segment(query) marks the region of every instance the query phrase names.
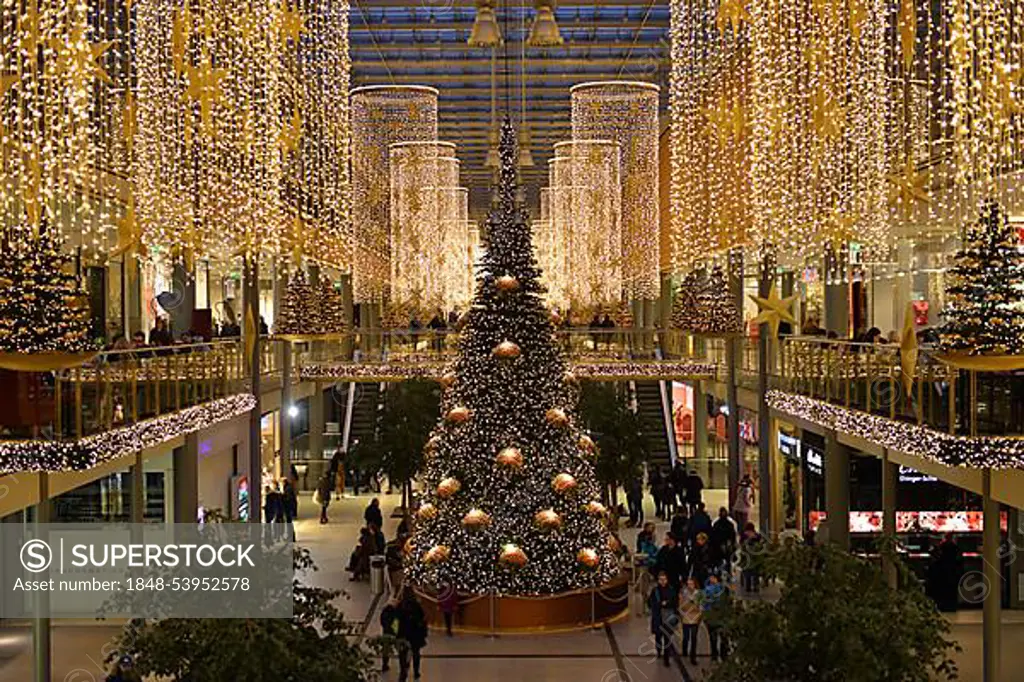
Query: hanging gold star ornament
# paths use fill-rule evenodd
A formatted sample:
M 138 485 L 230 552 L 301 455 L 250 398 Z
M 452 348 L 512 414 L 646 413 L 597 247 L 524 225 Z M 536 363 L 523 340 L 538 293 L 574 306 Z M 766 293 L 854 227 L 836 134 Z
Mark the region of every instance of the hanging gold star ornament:
M 85 37 L 85 27 L 75 27 L 67 39 L 56 37 L 49 39 L 47 44 L 56 57 L 50 64 L 55 75 L 59 77 L 70 77 L 76 88 L 83 89 L 91 78 L 96 78 L 108 84 L 113 82 L 103 67 L 101 61 L 106 52 L 114 45 L 113 41 L 90 42 Z
M 297 106 L 293 111 L 291 118 L 282 129 L 278 138 L 278 143 L 282 151 L 286 155 L 297 150 L 302 134 L 302 119 Z
M 904 217 L 910 216 L 916 201 L 919 201 L 930 204 L 932 200 L 925 188 L 928 179 L 926 175 L 918 172 L 912 158 L 907 156 L 903 173 L 888 176 L 891 184 L 890 191 L 890 203 L 900 207 Z
M 297 7 L 290 9 L 286 0 L 282 0 L 279 18 L 279 29 L 282 42 L 286 47 L 289 38 L 297 45 L 304 30 L 304 22 L 301 10 Z
M 739 29 L 743 22 L 752 22 L 752 17 L 746 6 L 748 0 L 722 0 L 719 5 L 716 17 L 716 26 L 720 34 L 724 34 L 727 26 L 730 26 L 734 35 L 738 35 Z
M 768 297 L 764 298 L 754 295 L 749 296 L 758 305 L 759 313 L 755 320 L 755 324 L 768 324 L 771 338 L 777 338 L 780 324 L 784 321 L 795 326 L 797 323 L 791 311 L 793 305 L 799 295 L 790 296 L 783 299 L 778 296 L 774 283 L 770 289 Z
M 187 88 L 186 95 L 191 101 L 199 103 L 201 116 L 204 132 L 210 135 L 213 131 L 213 106 L 222 102 L 224 97 L 222 82 L 228 75 L 228 69 L 222 68 L 213 68 L 210 58 L 208 56 L 199 66 L 195 67 L 190 66 L 186 67 Z
M 915 47 L 917 31 L 917 13 L 916 0 L 901 0 L 898 18 L 898 23 L 904 71 L 909 74 L 912 70 L 915 54 Z
M 914 317 L 914 310 L 913 303 L 907 303 L 901 334 L 900 349 L 901 381 L 906 395 L 911 395 L 919 353 Z
M 145 246 L 141 239 L 141 231 L 138 224 L 135 207 L 134 200 L 130 200 L 123 216 L 117 222 L 117 245 L 110 253 L 111 258 L 119 256 L 134 248 L 143 259 L 147 255 Z
M 999 61 L 993 68 L 991 80 L 983 86 L 984 95 L 1000 110 L 1004 121 L 1012 114 L 1020 113 L 1022 109 L 1015 96 L 1015 89 L 1019 88 L 1021 79 L 1024 72 L 1021 68 L 1014 68 L 1005 62 Z

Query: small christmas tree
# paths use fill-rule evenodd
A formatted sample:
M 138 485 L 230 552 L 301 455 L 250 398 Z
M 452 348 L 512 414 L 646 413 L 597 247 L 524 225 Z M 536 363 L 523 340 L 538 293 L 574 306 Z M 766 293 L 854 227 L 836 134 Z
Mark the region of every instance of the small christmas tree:
M 702 270 L 695 270 L 688 274 L 679 285 L 673 304 L 672 317 L 671 321 L 674 328 L 687 331 L 692 330 L 698 323 L 697 313 L 698 309 L 698 297 L 706 284 Z
M 742 333 L 743 327 L 740 312 L 728 285 L 727 279 L 721 266 L 716 265 L 712 269 L 704 285 L 697 295 L 693 323 L 688 330 L 696 334 L 707 335 L 729 335 Z
M 96 350 L 96 345 L 89 337 L 90 319 L 87 293 L 76 276 L 65 271 L 71 266 L 71 257 L 61 252 L 61 238 L 43 223 L 37 232 L 27 227 L 6 231 L 3 237 L 0 262 L 0 352 L 27 354 L 53 353 L 76 354 Z
M 423 585 L 447 585 L 463 593 L 495 592 L 516 595 L 550 595 L 603 583 L 619 573 L 593 467 L 594 443 L 577 428 L 575 411 L 578 390 L 554 339 L 551 318 L 542 301 L 541 274 L 532 255 L 531 234 L 525 211 L 516 198 L 516 132 L 507 120 L 501 132 L 499 201 L 487 220 L 488 248 L 482 260 L 475 298 L 468 315 L 453 373 L 444 377 L 443 417 L 427 445 L 423 495 L 407 569 L 412 582 Z
M 289 280 L 275 326 L 275 332 L 280 335 L 309 335 L 321 333 L 315 330 L 318 316 L 316 311 L 317 303 L 313 288 L 308 281 L 304 272 L 300 269 Z
M 994 200 L 983 204 L 978 221 L 966 227 L 962 246 L 954 257 L 954 265 L 950 271 L 952 285 L 947 290 L 947 305 L 943 312 L 946 321 L 940 332 L 940 347 L 944 352 L 974 355 L 1024 355 L 1024 305 L 1021 286 L 1024 281 L 1024 255 L 1018 250 L 1018 235 L 1015 227 L 1009 223 L 1006 212 Z
M 330 334 L 339 334 L 344 332 L 348 323 L 345 310 L 343 297 L 340 292 L 336 290 L 332 281 L 326 277 L 322 277 L 319 292 L 318 302 L 320 310 L 320 317 L 323 327 L 323 333 Z

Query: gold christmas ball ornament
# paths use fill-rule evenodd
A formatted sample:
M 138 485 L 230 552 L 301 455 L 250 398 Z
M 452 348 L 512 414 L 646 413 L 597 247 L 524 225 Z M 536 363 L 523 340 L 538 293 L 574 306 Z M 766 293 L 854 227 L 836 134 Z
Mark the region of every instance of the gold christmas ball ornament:
M 607 508 L 601 503 L 595 500 L 588 503 L 585 508 L 588 514 L 598 517 L 604 516 L 607 512 Z
M 449 498 L 458 492 L 461 488 L 461 484 L 459 480 L 453 477 L 449 477 L 442 480 L 437 487 L 437 495 L 443 499 Z
M 562 522 L 560 515 L 552 509 L 545 509 L 537 512 L 534 517 L 535 524 L 542 529 L 551 530 L 559 528 Z
M 524 459 L 521 451 L 515 447 L 505 447 L 497 455 L 495 460 L 498 465 L 513 469 L 518 469 L 522 467 Z
M 577 485 L 576 479 L 570 473 L 560 473 L 553 479 L 552 484 L 555 491 L 563 494 L 568 493 L 576 489 Z
M 568 423 L 568 417 L 562 408 L 553 407 L 546 411 L 545 417 L 546 421 L 550 424 L 557 427 L 565 427 Z
M 425 503 L 417 510 L 416 515 L 419 520 L 427 520 L 435 518 L 439 512 L 436 506 L 431 503 Z
M 496 280 L 496 286 L 500 292 L 512 292 L 518 290 L 521 285 L 516 277 L 509 275 L 501 275 Z
M 516 343 L 506 340 L 495 346 L 492 352 L 495 357 L 502 359 L 511 359 L 518 358 L 521 354 L 521 349 Z
M 423 560 L 425 563 L 432 564 L 442 563 L 448 559 L 450 555 L 450 549 L 444 545 L 436 545 L 423 554 Z
M 527 564 L 528 558 L 524 551 L 515 544 L 509 543 L 504 545 L 499 556 L 499 562 L 504 565 L 517 568 L 521 568 Z
M 609 535 L 607 544 L 610 551 L 614 553 L 619 553 L 622 548 L 622 543 L 617 537 L 613 535 Z
M 455 372 L 447 372 L 439 379 L 439 383 L 445 388 L 450 388 L 455 382 L 457 378 Z
M 477 530 L 487 526 L 491 522 L 491 517 L 485 512 L 479 509 L 474 508 L 465 514 L 462 520 L 462 525 L 466 528 L 472 530 Z
M 579 439 L 578 443 L 580 448 L 587 454 L 594 454 L 596 451 L 596 444 L 590 436 L 583 434 Z
M 446 416 L 448 421 L 456 424 L 467 422 L 471 416 L 471 412 L 466 406 L 457 406 L 450 409 Z
M 577 560 L 580 564 L 589 569 L 597 568 L 600 562 L 600 558 L 597 552 L 591 548 L 584 548 L 579 551 L 577 555 Z

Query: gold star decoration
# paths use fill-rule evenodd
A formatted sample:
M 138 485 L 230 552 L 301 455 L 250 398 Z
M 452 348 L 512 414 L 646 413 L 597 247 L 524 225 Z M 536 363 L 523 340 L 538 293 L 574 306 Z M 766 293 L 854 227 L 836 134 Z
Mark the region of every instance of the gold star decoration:
M 743 22 L 752 22 L 752 17 L 746 6 L 746 0 L 721 0 L 716 17 L 716 26 L 720 34 L 724 34 L 727 26 L 731 26 L 734 35 L 738 35 L 739 29 Z
M 778 296 L 775 285 L 772 284 L 767 299 L 754 295 L 749 296 L 758 305 L 759 313 L 755 320 L 755 324 L 768 324 L 771 338 L 777 338 L 780 324 L 784 321 L 796 326 L 797 322 L 792 314 L 791 309 L 799 295 L 793 295 L 783 299 Z
M 909 215 L 916 201 L 931 203 L 931 199 L 925 188 L 927 177 L 924 173 L 918 173 L 912 158 L 908 154 L 903 173 L 890 175 L 889 180 L 891 184 L 890 191 L 890 203 L 900 205 L 904 216 Z
M 736 101 L 730 104 L 723 93 L 719 98 L 715 107 L 702 107 L 701 111 L 707 120 L 705 132 L 709 137 L 716 139 L 720 147 L 725 147 L 731 139 L 742 141 L 746 133 L 746 114 L 742 102 Z
M 15 84 L 19 82 L 20 78 L 19 74 L 2 74 L 0 77 L 0 104 L 1 106 L 7 93 Z M 2 118 L 0 118 L 0 138 L 4 137 L 4 127 Z
M 913 302 L 907 304 L 901 333 L 900 348 L 901 381 L 906 395 L 911 395 L 917 362 L 919 354 L 919 350 L 915 327 Z
M 105 53 L 114 45 L 114 41 L 91 42 L 85 39 L 85 30 L 82 26 L 72 30 L 68 40 L 54 37 L 48 40 L 48 45 L 54 52 L 56 56 L 52 64 L 53 70 L 57 76 L 71 75 L 76 87 L 84 87 L 88 79 L 97 78 L 106 83 L 112 83 L 112 80 L 103 67 L 101 61 Z
M 917 13 L 916 0 L 901 0 L 898 18 L 898 27 L 900 38 L 904 71 L 910 74 L 915 56 L 915 47 L 917 31 Z
M 124 214 L 117 222 L 117 245 L 110 253 L 110 257 L 116 257 L 134 248 L 144 258 L 146 254 L 145 246 L 142 241 L 133 200 L 131 200 L 128 205 Z
M 812 96 L 813 121 L 815 129 L 822 138 L 833 139 L 841 137 L 845 124 L 846 112 L 836 99 L 827 92 L 820 85 Z
M 984 85 L 984 93 L 986 97 L 1002 110 L 1004 118 L 1016 113 L 1020 113 L 1022 109 L 1014 95 L 1014 90 L 1018 87 L 1023 74 L 1021 67 L 1013 68 L 1008 64 L 1000 62 L 994 66 L 991 80 Z
M 293 111 L 290 121 L 286 123 L 280 132 L 278 138 L 278 143 L 283 153 L 286 154 L 296 151 L 302 135 L 302 119 L 297 106 Z
M 212 130 L 213 118 L 212 114 L 214 105 L 220 103 L 224 96 L 221 82 L 228 76 L 228 69 L 222 68 L 213 68 L 208 56 L 199 67 L 186 66 L 186 76 L 188 85 L 186 93 L 189 99 L 200 104 L 200 112 L 204 130 L 209 134 Z
M 296 7 L 295 9 L 289 9 L 287 0 L 282 0 L 279 18 L 279 27 L 282 42 L 286 45 L 289 39 L 293 40 L 297 45 L 304 30 L 304 22 L 301 10 Z
M 843 213 L 835 207 L 825 222 L 825 238 L 835 246 L 855 240 L 856 234 L 854 228 L 858 220 L 857 216 Z

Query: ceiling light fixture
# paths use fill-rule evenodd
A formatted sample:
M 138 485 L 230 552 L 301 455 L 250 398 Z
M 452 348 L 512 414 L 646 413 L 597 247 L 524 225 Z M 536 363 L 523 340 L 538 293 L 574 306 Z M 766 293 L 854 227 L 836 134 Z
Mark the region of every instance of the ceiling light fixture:
M 470 37 L 467 41 L 469 45 L 477 47 L 494 47 L 503 44 L 502 35 L 491 0 L 476 0 L 476 14 Z
M 535 0 L 536 13 L 527 43 L 530 47 L 545 47 L 560 46 L 564 42 L 554 15 L 555 0 Z

